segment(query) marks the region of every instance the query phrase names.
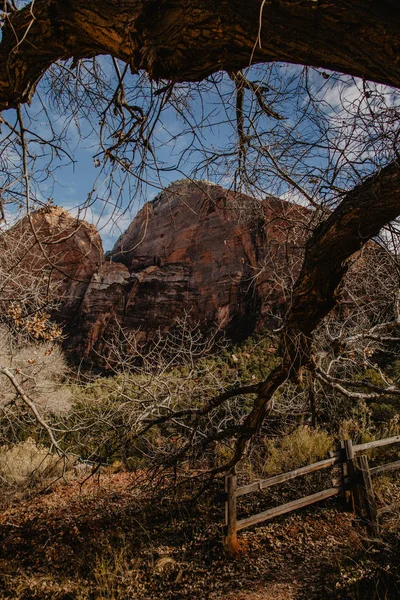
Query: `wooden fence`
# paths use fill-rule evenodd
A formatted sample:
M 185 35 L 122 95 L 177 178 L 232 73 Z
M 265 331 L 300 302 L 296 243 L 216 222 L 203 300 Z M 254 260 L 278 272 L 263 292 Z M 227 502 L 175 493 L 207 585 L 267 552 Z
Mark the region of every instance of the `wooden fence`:
M 367 455 L 360 454 L 365 451 L 394 444 L 400 443 L 400 435 L 363 444 L 353 445 L 352 440 L 344 440 L 339 451 L 331 453 L 329 458 L 289 472 L 278 475 L 237 488 L 237 479 L 235 474 L 230 474 L 225 477 L 225 523 L 226 527 L 225 544 L 229 552 L 235 552 L 238 546 L 237 532 L 248 527 L 335 496 L 348 491 L 350 496 L 351 507 L 375 537 L 379 535 L 379 516 L 400 507 L 396 505 L 388 506 L 377 510 L 372 481 L 372 477 L 379 474 L 400 469 L 400 461 L 369 468 Z M 341 464 L 341 484 L 312 494 L 243 519 L 237 520 L 237 499 L 250 493 L 257 492 L 275 485 L 283 483 L 301 476 Z

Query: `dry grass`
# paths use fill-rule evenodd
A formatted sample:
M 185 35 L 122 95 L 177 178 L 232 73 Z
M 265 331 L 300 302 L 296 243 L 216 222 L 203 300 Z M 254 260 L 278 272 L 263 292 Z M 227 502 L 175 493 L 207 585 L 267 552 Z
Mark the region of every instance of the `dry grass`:
M 267 475 L 273 475 L 282 472 L 288 471 L 317 461 L 327 457 L 328 452 L 333 448 L 334 442 L 333 438 L 324 430 L 320 429 L 313 429 L 307 426 L 300 426 L 291 433 L 277 440 L 269 440 L 265 441 L 267 458 L 264 465 L 264 473 Z
M 46 448 L 37 444 L 33 439 L 29 438 L 23 442 L 9 447 L 6 446 L 0 447 L 0 491 L 3 496 L 13 495 L 17 494 L 20 498 L 24 493 L 33 491 L 40 487 L 45 487 L 45 485 L 55 479 L 61 478 L 65 471 L 65 461 L 57 455 L 53 454 Z
M 105 549 L 96 559 L 92 575 L 98 595 L 97 597 L 102 600 L 118 600 L 124 597 L 134 597 L 138 590 L 138 585 L 135 581 L 134 570 L 135 561 L 130 558 L 127 548 L 115 548 L 110 547 Z

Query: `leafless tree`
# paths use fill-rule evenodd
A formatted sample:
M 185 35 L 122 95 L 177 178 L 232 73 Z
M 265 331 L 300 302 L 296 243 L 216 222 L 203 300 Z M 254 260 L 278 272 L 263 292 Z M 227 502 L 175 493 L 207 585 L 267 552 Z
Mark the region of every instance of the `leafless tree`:
M 260 197 L 273 193 L 299 200 L 314 210 L 300 273 L 291 291 L 281 330 L 281 363 L 263 380 L 239 389 L 234 387 L 210 399 L 203 407 L 171 411 L 169 407 L 147 426 L 188 417 L 192 431 L 201 432 L 203 419 L 232 398 L 252 395 L 251 407 L 240 420 L 230 421 L 211 437 L 215 440 L 232 440 L 231 453 L 224 468 L 235 465 L 273 407 L 273 395 L 288 379 L 297 382 L 306 371 L 316 374 L 324 384 L 340 386 L 330 368 L 314 357 L 314 333 L 337 302 L 339 289 L 354 254 L 400 214 L 398 154 L 398 91 L 383 86 L 400 87 L 397 59 L 399 17 L 390 0 L 366 4 L 360 0 L 300 5 L 285 0 L 218 3 L 197 0 L 181 6 L 167 1 L 161 4 L 132 0 L 116 3 L 104 2 L 66 3 L 37 0 L 33 2 L 4 2 L 0 48 L 0 100 L 3 148 L 2 219 L 16 202 L 23 202 L 29 216 L 33 202 L 45 202 L 40 184 L 53 176 L 54 168 L 74 159 L 67 135 L 73 124 L 84 137 L 94 132 L 99 138 L 99 148 L 93 159 L 100 175 L 82 209 L 90 207 L 101 187 L 104 198 L 123 211 L 123 189 L 126 182 L 136 194 L 145 193 L 148 184 L 162 186 L 162 174 L 172 167 L 161 161 L 158 150 L 167 141 L 176 148 L 175 169 L 193 177 L 202 174 L 229 179 L 230 184 Z M 164 123 L 167 112 L 180 122 L 179 132 L 169 131 Z M 222 132 L 222 148 L 211 142 L 207 131 Z M 50 134 L 42 135 L 34 124 L 46 117 Z M 61 125 L 53 123 L 56 111 L 66 113 Z M 192 443 L 190 436 L 176 455 L 181 457 Z M 328 69 L 363 79 L 359 81 L 335 74 Z M 390 393 L 384 381 L 378 392 Z M 109 61 L 95 57 L 109 54 Z M 288 61 L 289 66 L 270 61 Z

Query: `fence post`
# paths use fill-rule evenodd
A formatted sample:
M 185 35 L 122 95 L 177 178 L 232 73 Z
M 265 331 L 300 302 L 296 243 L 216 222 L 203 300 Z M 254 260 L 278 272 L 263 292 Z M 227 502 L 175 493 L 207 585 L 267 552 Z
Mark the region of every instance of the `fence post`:
M 363 495 L 360 489 L 360 478 L 354 453 L 353 444 L 351 439 L 343 440 L 343 446 L 345 454 L 347 470 L 347 474 L 350 480 L 350 487 L 352 499 L 352 507 L 354 512 L 359 516 L 363 516 Z
M 345 447 L 345 442 L 343 439 L 340 443 L 340 454 L 341 460 L 340 464 L 342 480 L 342 483 L 345 484 L 347 478 L 349 477 L 347 461 L 347 453 Z M 350 490 L 346 490 L 343 495 L 343 506 L 344 510 L 351 512 L 354 510 L 352 493 Z
M 375 537 L 379 537 L 379 526 L 375 498 L 367 456 L 363 455 L 358 458 L 361 476 L 361 484 L 360 488 L 362 491 L 364 498 L 364 505 L 366 510 L 367 524 L 371 530 L 371 532 Z
M 225 512 L 226 535 L 224 540 L 225 546 L 229 553 L 233 554 L 237 552 L 238 548 L 237 531 L 237 501 L 236 497 L 237 481 L 236 475 L 230 474 L 225 477 L 225 489 L 226 493 Z

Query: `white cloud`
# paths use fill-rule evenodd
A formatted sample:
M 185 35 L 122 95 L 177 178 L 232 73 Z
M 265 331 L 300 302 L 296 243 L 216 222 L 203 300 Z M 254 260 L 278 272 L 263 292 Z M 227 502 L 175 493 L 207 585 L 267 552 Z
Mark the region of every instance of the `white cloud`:
M 111 203 L 97 201 L 95 204 L 84 208 L 76 206 L 68 209 L 71 214 L 94 225 L 98 230 L 103 242 L 103 246 L 105 250 L 111 249 L 118 238 L 129 226 L 134 216 L 130 210 L 118 208 Z

